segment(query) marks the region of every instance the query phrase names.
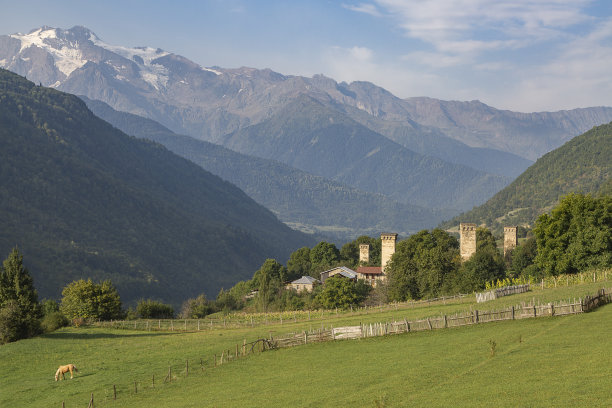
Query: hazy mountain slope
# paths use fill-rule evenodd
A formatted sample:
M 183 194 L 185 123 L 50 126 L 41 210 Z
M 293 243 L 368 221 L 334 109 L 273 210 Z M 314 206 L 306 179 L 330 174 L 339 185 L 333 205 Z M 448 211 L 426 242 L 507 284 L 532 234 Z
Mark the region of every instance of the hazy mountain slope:
M 366 191 L 381 193 L 401 201 L 429 207 L 467 209 L 483 201 L 507 184 L 508 180 L 502 177 L 489 175 L 464 166 L 447 163 L 439 159 L 420 155 L 402 147 L 365 127 L 337 111 L 326 107 L 312 98 L 303 94 L 269 119 L 258 124 L 237 131 L 224 137 L 221 143 L 233 150 L 283 162 L 291 166 L 353 186 Z
M 594 126 L 612 121 L 612 107 L 597 107 L 555 112 L 521 113 L 495 109 L 478 101 L 465 102 L 451 101 L 444 101 L 428 98 L 406 98 L 407 110 L 411 118 L 418 123 L 440 129 L 445 134 L 474 147 L 487 147 L 513 153 L 531 160 L 534 160 Z
M 464 221 L 487 225 L 500 231 L 503 225 L 532 225 L 540 214 L 549 210 L 558 204 L 560 197 L 575 192 L 598 194 L 610 192 L 612 183 L 612 123 L 596 127 L 566 143 L 561 147 L 545 155 L 514 181 L 484 204 L 443 224 L 446 228 Z
M 204 68 L 183 57 L 156 48 L 119 46 L 107 44 L 86 28 L 77 26 L 67 30 L 44 27 L 26 34 L 0 35 L 0 66 L 62 90 L 104 101 L 114 108 L 155 119 L 174 131 L 214 142 L 224 135 L 266 119 L 301 94 L 306 94 L 335 109 L 342 111 L 361 123 L 407 147 L 412 141 L 401 141 L 407 130 L 420 139 L 414 146 L 423 146 L 424 150 L 412 149 L 427 155 L 436 155 L 436 144 L 441 144 L 441 138 L 451 137 L 469 146 L 505 151 L 533 160 L 593 126 L 612 120 L 612 108 L 591 108 L 549 113 L 527 114 L 498 110 L 478 102 L 449 102 L 426 98 L 400 99 L 383 89 L 367 82 L 338 83 L 321 75 L 308 78 L 278 74 L 271 70 Z M 464 147 L 457 151 L 454 163 L 469 164 L 488 172 L 492 170 L 469 157 L 462 158 Z M 495 171 L 503 172 L 505 166 L 518 166 L 511 160 Z M 430 146 L 429 135 L 439 136 Z M 436 156 L 448 161 L 449 154 Z M 491 161 L 506 160 L 502 155 Z M 478 151 L 471 151 L 482 158 Z
M 395 231 L 404 235 L 435 225 L 445 218 L 453 214 L 449 211 L 437 211 L 398 202 L 379 194 L 367 193 L 291 167 L 279 162 L 241 154 L 218 145 L 176 134 L 154 121 L 124 112 L 116 111 L 106 104 L 83 97 L 89 107 L 95 114 L 128 134 L 159 142 L 175 153 L 191 160 L 211 172 L 237 185 L 251 197 L 274 212 L 283 221 L 293 226 L 348 240 L 360 235 L 369 234 L 376 237 L 381 231 Z
M 238 280 L 248 278 L 268 256 L 283 260 L 295 249 L 312 243 L 311 238 L 290 229 L 236 187 L 205 171 L 198 166 L 170 152 L 158 144 L 129 137 L 92 114 L 77 97 L 35 85 L 7 71 L 0 70 L 0 136 L 3 148 L 0 152 L 0 252 L 6 254 L 15 244 L 20 247 L 41 296 L 58 298 L 65 284 L 77 278 L 110 279 L 116 284 L 123 299 L 129 302 L 141 297 L 153 297 L 177 304 L 186 298 L 204 292 L 213 297 L 221 287 L 229 287 Z

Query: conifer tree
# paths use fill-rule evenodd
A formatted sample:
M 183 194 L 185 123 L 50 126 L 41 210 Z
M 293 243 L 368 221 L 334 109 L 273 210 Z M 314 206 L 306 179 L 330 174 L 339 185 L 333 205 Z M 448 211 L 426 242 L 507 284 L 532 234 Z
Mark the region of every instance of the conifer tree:
M 1 312 L 0 327 L 0 342 L 12 341 L 33 336 L 39 332 L 40 325 L 39 320 L 41 316 L 41 307 L 38 301 L 38 295 L 33 283 L 33 279 L 23 264 L 23 257 L 15 247 L 4 261 L 0 273 L 0 308 Z

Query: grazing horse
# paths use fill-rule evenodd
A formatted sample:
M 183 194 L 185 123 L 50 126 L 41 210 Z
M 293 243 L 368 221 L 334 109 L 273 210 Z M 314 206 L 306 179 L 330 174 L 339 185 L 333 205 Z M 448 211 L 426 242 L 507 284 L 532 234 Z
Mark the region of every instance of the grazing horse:
M 72 380 L 73 376 L 73 371 L 78 373 L 78 369 L 72 364 L 67 364 L 69 365 L 63 365 L 58 368 L 55 374 L 55 381 L 59 381 L 58 380 L 60 376 L 64 379 L 65 379 L 64 373 L 70 372 L 70 377 Z

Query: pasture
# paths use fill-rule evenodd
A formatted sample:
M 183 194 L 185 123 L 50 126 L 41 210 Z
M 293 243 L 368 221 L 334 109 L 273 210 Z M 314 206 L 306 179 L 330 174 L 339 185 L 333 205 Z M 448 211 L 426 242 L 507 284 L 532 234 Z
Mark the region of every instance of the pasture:
M 124 330 L 104 328 L 67 328 L 50 334 L 0 347 L 0 407 L 62 407 L 86 407 L 93 392 L 96 407 L 133 407 L 356 406 L 533 406 L 611 406 L 612 402 L 609 379 L 612 372 L 610 341 L 612 334 L 612 305 L 604 306 L 590 313 L 572 316 L 491 323 L 468 327 L 421 332 L 384 337 L 313 344 L 251 355 L 213 368 L 213 355 L 258 338 L 304 330 L 316 325 L 334 326 L 436 316 L 477 308 L 487 310 L 535 300 L 544 303 L 592 294 L 602 286 L 611 287 L 610 282 L 532 291 L 477 305 L 473 298 L 362 314 L 341 313 L 327 316 L 322 320 L 301 321 L 263 326 L 207 330 L 186 333 Z M 80 369 L 73 380 L 53 381 L 58 365 L 73 363 Z M 164 382 L 170 366 L 172 371 L 172 382 Z M 118 393 L 115 401 L 113 385 Z

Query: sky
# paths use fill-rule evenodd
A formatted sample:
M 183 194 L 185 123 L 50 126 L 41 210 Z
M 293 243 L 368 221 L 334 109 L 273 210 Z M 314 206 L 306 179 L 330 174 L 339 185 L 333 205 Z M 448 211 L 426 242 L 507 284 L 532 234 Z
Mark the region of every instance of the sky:
M 612 106 L 612 0 L 345 0 L 286 0 L 282 1 L 212 0 L 165 1 L 151 0 L 44 0 L 0 0 L 0 34 L 26 33 L 44 25 L 67 29 L 79 24 L 90 29 L 105 42 L 114 45 L 156 47 L 181 55 L 203 66 L 268 68 L 286 75 L 325 75 L 339 82 L 368 81 L 384 88 L 401 98 L 424 96 L 447 100 L 479 100 L 496 108 L 523 112 L 548 111 L 594 106 Z

